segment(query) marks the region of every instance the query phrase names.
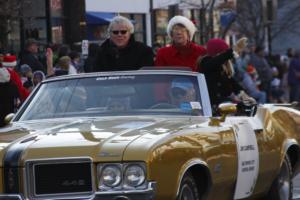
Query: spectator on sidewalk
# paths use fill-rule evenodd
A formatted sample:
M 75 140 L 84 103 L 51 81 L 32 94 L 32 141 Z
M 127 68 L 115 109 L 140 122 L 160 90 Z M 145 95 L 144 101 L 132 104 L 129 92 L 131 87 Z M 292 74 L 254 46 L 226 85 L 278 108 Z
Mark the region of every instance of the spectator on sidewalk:
M 29 95 L 30 92 L 25 88 L 24 88 L 21 80 L 18 73 L 17 73 L 15 69 L 17 64 L 16 57 L 17 56 L 11 55 L 7 56 L 4 56 L 3 59 L 2 63 L 3 67 L 4 67 L 9 71 L 10 75 L 10 81 L 16 85 L 18 89 L 18 94 L 19 92 L 21 102 L 25 101 L 25 100 Z
M 93 70 L 97 72 L 105 71 L 130 70 L 135 70 L 139 69 L 144 66 L 153 66 L 153 53 L 151 48 L 140 42 L 134 40 L 134 27 L 131 21 L 125 17 L 119 16 L 115 16 L 112 20 L 108 28 L 109 38 L 105 40 L 98 50 L 95 66 Z
M 21 54 L 20 55 L 20 65 L 25 64 L 29 65 L 32 69 L 33 72 L 38 70 L 45 71 L 47 70 L 45 68 L 38 58 L 37 54 L 38 52 L 39 42 L 36 40 L 32 38 L 30 38 L 26 40 L 25 44 L 25 48 Z
M 291 60 L 288 71 L 288 82 L 290 89 L 290 102 L 296 101 L 300 101 L 300 52 L 297 51 L 293 59 Z
M 70 63 L 69 74 L 75 74 L 83 72 L 82 66 L 80 64 L 80 53 L 76 51 L 71 51 L 68 56 L 70 57 L 71 61 Z
M 169 22 L 167 27 L 167 31 L 168 35 L 171 39 L 171 45 L 158 49 L 155 62 L 155 66 L 161 67 L 162 66 L 170 66 L 175 67 L 182 66 L 191 68 L 192 71 L 197 71 L 196 62 L 198 57 L 206 54 L 205 48 L 192 42 L 193 37 L 196 31 L 196 28 L 193 22 L 187 18 L 183 16 L 174 16 Z
M 24 64 L 20 66 L 21 82 L 22 80 L 23 85 L 27 90 L 31 92 L 33 87 L 32 78 L 32 71 L 28 64 Z
M 270 95 L 270 90 L 273 73 L 271 67 L 265 57 L 265 52 L 264 47 L 260 46 L 258 46 L 257 48 L 256 46 L 255 52 L 251 57 L 250 62 L 255 68 L 257 71 L 261 81 L 260 90 L 265 91 L 267 95 L 267 102 Z
M 41 82 L 45 79 L 45 74 L 41 71 L 35 71 L 32 76 L 33 87 L 35 87 Z

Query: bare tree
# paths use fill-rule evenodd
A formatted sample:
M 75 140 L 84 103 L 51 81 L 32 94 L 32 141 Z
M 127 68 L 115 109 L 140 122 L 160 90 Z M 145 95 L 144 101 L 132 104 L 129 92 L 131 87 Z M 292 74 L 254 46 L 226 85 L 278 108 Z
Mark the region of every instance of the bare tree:
M 265 26 L 262 15 L 263 11 L 262 4 L 261 0 L 238 0 L 237 3 L 237 12 L 236 25 L 241 34 L 245 35 L 246 36 L 256 44 L 262 44 L 265 40 Z
M 300 7 L 300 2 L 299 0 L 295 1 L 291 1 L 287 2 L 286 0 L 278 0 L 278 7 L 276 20 L 273 22 L 272 29 L 272 39 L 278 37 L 281 33 L 286 32 L 295 33 L 296 35 L 300 35 L 299 31 L 300 21 L 300 11 L 299 13 Z
M 31 0 L 0 0 L 0 44 L 3 46 L 1 47 L 6 49 L 8 45 L 8 38 L 9 34 L 13 31 L 13 25 L 15 22 L 19 22 L 24 18 L 23 13 L 23 9 L 26 3 L 27 4 L 31 4 Z
M 208 41 L 208 39 L 214 37 L 214 18 L 213 14 L 214 10 L 214 6 L 216 2 L 216 0 L 201 0 L 199 4 L 199 1 L 187 0 L 181 0 L 181 3 L 183 3 L 190 6 L 196 9 L 199 9 L 200 13 L 199 15 L 200 23 L 199 31 L 200 33 L 200 41 L 202 44 Z

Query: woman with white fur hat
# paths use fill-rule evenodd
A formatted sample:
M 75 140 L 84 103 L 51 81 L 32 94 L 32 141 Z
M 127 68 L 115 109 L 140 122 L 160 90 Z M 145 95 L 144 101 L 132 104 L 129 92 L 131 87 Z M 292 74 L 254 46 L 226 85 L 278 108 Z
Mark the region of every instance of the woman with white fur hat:
M 170 66 L 174 67 L 178 66 L 189 67 L 195 72 L 197 70 L 196 63 L 197 58 L 206 54 L 206 49 L 203 47 L 192 42 L 193 37 L 196 31 L 196 28 L 193 22 L 187 18 L 183 16 L 174 16 L 169 22 L 167 28 L 167 35 L 171 38 L 172 44 L 165 47 L 159 49 L 156 56 L 155 65 L 159 67 L 162 66 Z

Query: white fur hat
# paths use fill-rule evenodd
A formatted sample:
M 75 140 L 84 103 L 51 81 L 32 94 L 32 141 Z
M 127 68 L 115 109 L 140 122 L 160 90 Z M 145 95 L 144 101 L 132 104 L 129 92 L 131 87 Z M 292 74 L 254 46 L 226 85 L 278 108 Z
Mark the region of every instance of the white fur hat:
M 181 16 L 177 15 L 179 16 L 174 16 L 169 22 L 167 28 L 167 33 L 169 37 L 171 37 L 171 33 L 173 26 L 177 24 L 181 24 L 189 31 L 190 39 L 191 41 L 197 29 L 196 28 L 193 22 L 187 18 L 183 16 Z
M 0 83 L 5 83 L 10 81 L 10 74 L 6 68 L 2 67 L 0 67 Z

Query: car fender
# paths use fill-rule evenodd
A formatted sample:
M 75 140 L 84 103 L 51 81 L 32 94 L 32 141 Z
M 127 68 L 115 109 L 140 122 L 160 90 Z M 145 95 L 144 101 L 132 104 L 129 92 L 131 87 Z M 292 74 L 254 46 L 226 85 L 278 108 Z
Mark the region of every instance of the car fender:
M 188 161 L 183 165 L 182 166 L 179 172 L 177 184 L 177 189 L 176 196 L 178 196 L 180 187 L 183 177 L 188 170 L 195 166 L 200 166 L 204 168 L 209 178 L 208 181 L 207 190 L 206 192 L 210 190 L 212 182 L 211 180 L 210 171 L 209 173 L 209 168 L 206 162 L 202 160 L 197 158 L 198 159 L 192 159 Z
M 293 176 L 297 175 L 300 171 L 300 148 L 299 144 L 295 139 L 290 138 L 286 140 L 284 144 L 283 151 L 281 154 L 281 165 L 282 165 L 285 155 L 288 155 L 291 161 L 293 173 Z M 296 151 L 295 154 L 292 154 L 291 150 L 292 151 Z M 294 148 L 295 146 L 295 150 Z

